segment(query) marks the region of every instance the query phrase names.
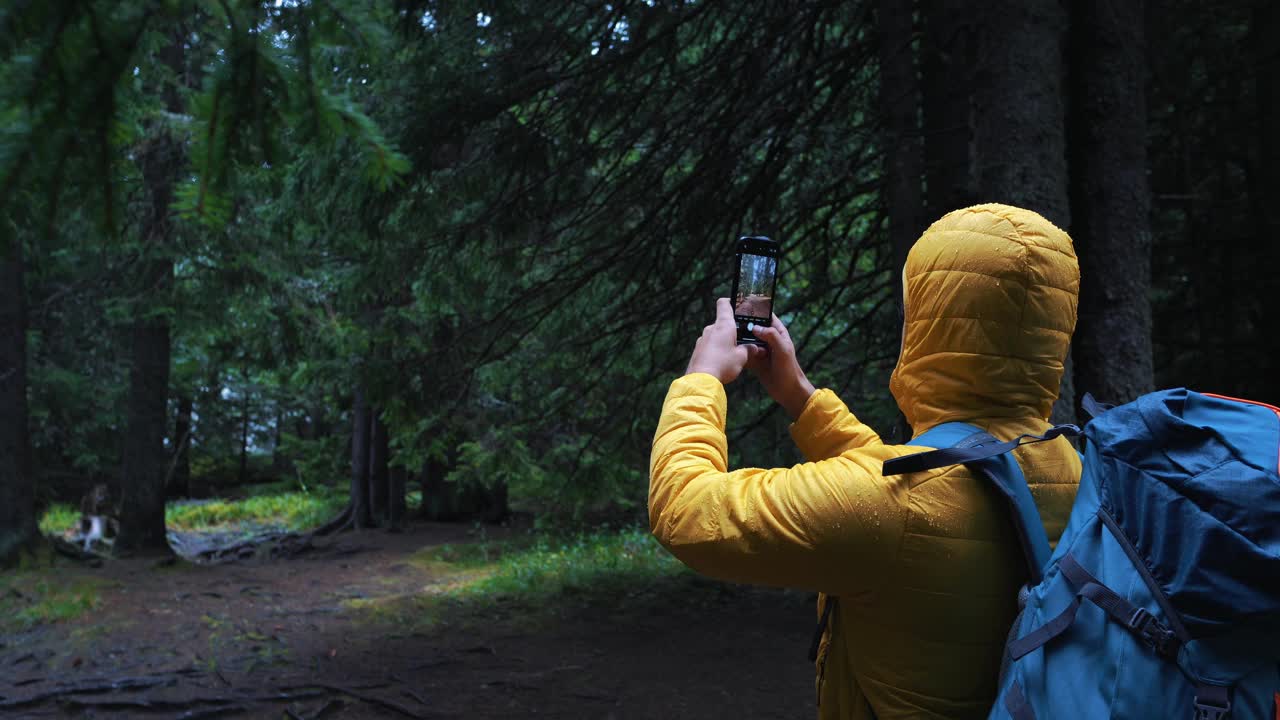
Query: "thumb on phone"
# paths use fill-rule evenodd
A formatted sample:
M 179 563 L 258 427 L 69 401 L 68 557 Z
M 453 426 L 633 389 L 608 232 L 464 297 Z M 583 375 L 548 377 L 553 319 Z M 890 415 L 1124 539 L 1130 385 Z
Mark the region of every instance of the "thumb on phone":
M 784 353 L 787 351 L 781 346 L 782 340 L 781 334 L 776 328 L 759 325 L 755 325 L 751 328 L 753 334 L 768 345 L 770 352 L 777 353 Z

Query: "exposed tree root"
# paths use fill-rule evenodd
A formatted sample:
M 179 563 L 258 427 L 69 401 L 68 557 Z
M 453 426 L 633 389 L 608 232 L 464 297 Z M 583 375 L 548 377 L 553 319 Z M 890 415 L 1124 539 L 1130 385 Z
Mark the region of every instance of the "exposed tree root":
M 325 536 L 348 530 L 354 528 L 354 516 L 352 504 L 349 502 L 341 512 L 334 518 L 312 531 L 312 534 L 319 536 Z
M 103 560 L 102 556 L 83 550 L 79 544 L 69 542 L 63 538 L 53 535 L 46 535 L 45 539 L 57 554 L 77 562 L 85 564 L 91 567 L 101 567 Z
M 44 708 L 61 707 L 64 712 L 125 711 L 131 714 L 165 713 L 170 717 L 194 720 L 247 713 L 264 704 L 293 703 L 300 700 L 324 700 L 308 713 L 290 707 L 283 712 L 290 717 L 311 720 L 322 719 L 345 704 L 336 695 L 412 718 L 429 717 L 395 701 L 366 692 L 393 686 L 385 680 L 339 684 L 313 681 L 304 677 L 278 678 L 264 686 L 231 685 L 223 678 L 225 686 L 214 690 L 194 679 L 190 668 L 153 676 L 116 678 L 98 678 L 72 683 L 54 681 L 53 686 L 22 697 L 0 697 L 0 716 L 15 710 L 29 713 Z M 417 693 L 401 688 L 403 692 L 425 706 L 425 701 Z

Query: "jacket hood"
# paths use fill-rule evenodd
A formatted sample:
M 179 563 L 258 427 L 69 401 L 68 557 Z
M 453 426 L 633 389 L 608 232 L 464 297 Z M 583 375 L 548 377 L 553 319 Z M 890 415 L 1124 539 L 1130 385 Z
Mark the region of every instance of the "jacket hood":
M 902 351 L 890 383 L 891 392 L 916 434 L 942 422 L 988 418 L 1047 418 L 1058 394 L 1065 360 L 1076 321 L 1079 289 L 1079 267 L 1070 236 L 1035 212 L 1007 205 L 985 204 L 951 212 L 930 226 L 910 250 L 904 270 L 905 320 Z

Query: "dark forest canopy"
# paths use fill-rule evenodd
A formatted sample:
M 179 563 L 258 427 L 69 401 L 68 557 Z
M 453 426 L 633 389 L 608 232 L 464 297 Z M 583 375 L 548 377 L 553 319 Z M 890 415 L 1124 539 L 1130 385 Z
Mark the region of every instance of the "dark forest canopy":
M 271 477 L 316 484 L 352 483 L 352 524 L 399 523 L 404 488 L 422 486 L 426 514 L 497 517 L 509 504 L 544 517 L 580 521 L 602 511 L 642 515 L 647 455 L 659 399 L 732 281 L 735 238 L 767 234 L 783 244 L 776 301 L 815 383 L 835 388 L 858 414 L 889 435 L 897 413 L 885 384 L 898 350 L 897 278 L 903 248 L 943 211 L 985 200 L 1024 204 L 1066 227 L 1080 248 L 1085 283 L 1069 398 L 1088 390 L 1121 401 L 1154 386 L 1181 385 L 1273 402 L 1280 398 L 1280 335 L 1276 315 L 1280 182 L 1278 16 L 1272 3 L 1156 1 L 1124 18 L 1099 3 L 993 3 L 959 14 L 949 3 L 704 1 L 520 2 L 17 2 L 0 11 L 0 214 L 0 507 L 0 556 L 33 531 L 33 502 L 73 497 L 102 480 L 124 495 L 123 547 L 164 545 L 163 500 Z M 731 392 L 731 444 L 738 462 L 781 464 L 794 461 L 784 418 L 759 389 L 742 382 Z

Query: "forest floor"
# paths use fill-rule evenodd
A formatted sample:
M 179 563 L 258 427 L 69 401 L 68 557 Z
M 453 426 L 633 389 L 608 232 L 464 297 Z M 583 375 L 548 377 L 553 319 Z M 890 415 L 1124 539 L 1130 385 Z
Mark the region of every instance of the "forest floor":
M 686 718 L 809 718 L 814 715 L 813 672 L 804 658 L 814 619 L 811 594 L 720 584 L 682 572 L 637 582 L 562 589 L 533 603 L 501 594 L 458 602 L 428 602 L 485 570 L 483 565 L 455 566 L 429 559 L 433 548 L 475 548 L 474 530 L 466 526 L 423 523 L 398 534 L 370 530 L 317 540 L 312 551 L 292 558 L 205 565 L 134 558 L 109 561 L 101 567 L 63 566 L 0 588 L 16 603 L 36 585 L 91 589 L 93 609 L 75 618 L 0 632 L 0 717 L 289 718 L 439 717 Z

